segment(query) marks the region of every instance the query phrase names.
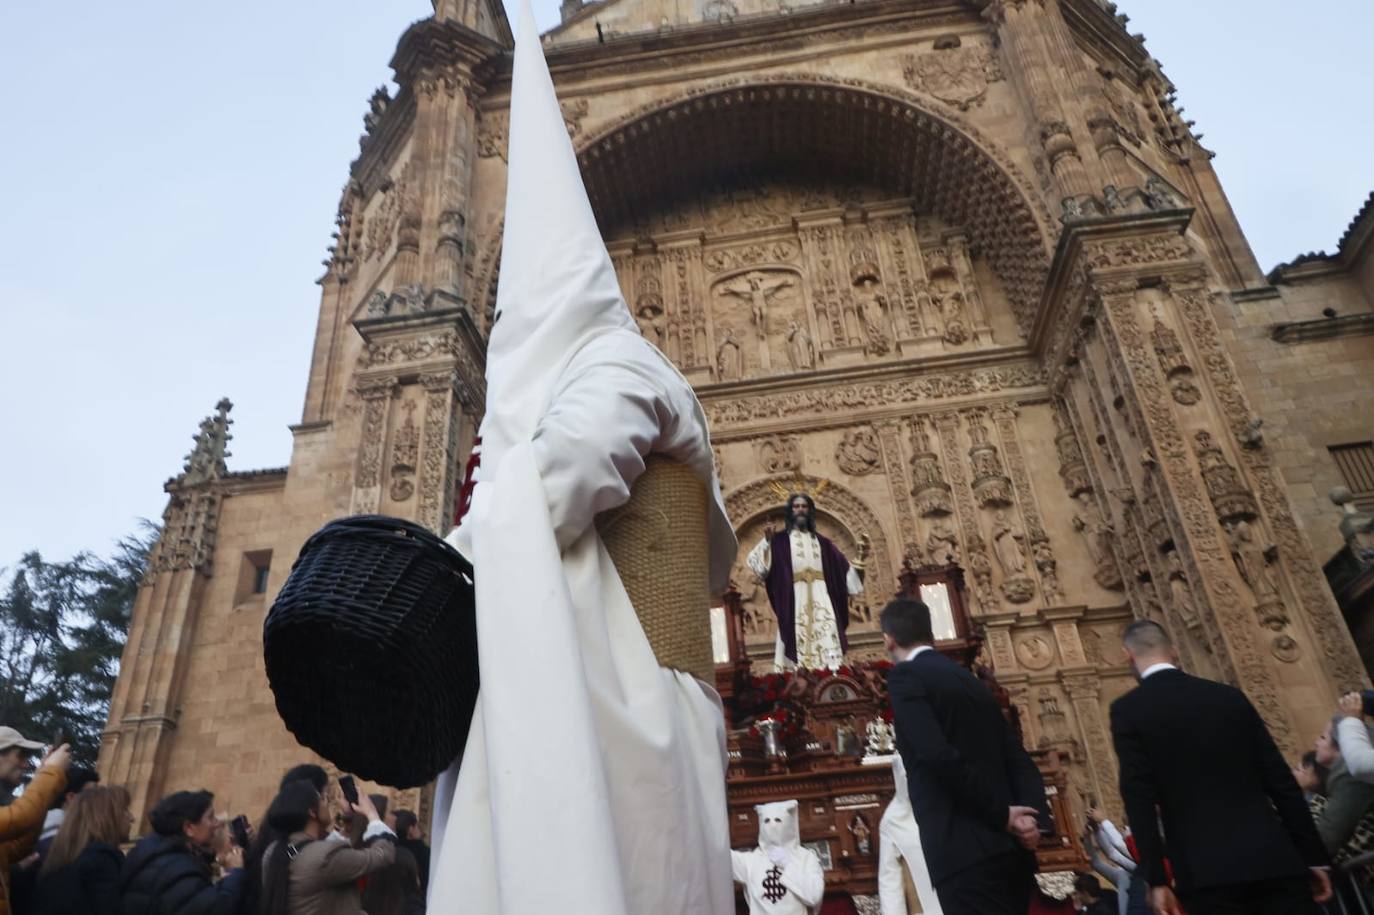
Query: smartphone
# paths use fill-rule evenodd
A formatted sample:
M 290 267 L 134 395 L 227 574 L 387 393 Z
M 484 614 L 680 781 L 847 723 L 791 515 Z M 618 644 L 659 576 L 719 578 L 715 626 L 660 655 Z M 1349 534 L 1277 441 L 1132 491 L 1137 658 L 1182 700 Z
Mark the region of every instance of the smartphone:
M 233 842 L 241 848 L 247 850 L 249 846 L 249 838 L 248 831 L 249 823 L 247 815 L 239 815 L 230 823 L 230 829 Z
M 356 805 L 359 800 L 359 796 L 355 781 L 353 777 L 349 775 L 339 777 L 339 785 L 344 797 L 350 805 Z

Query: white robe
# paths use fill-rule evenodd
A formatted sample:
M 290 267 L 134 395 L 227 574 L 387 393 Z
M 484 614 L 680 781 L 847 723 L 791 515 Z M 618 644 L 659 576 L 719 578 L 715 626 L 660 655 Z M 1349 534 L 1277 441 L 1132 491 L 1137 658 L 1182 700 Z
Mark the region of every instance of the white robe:
M 894 754 L 893 765 L 896 794 L 881 818 L 879 829 L 879 898 L 881 915 L 908 915 L 901 862 L 904 858 L 912 874 L 923 915 L 941 915 L 942 910 L 930 878 L 913 809 L 910 802 L 905 770 L 899 754 Z
M 843 664 L 843 656 L 836 619 L 836 613 L 823 579 L 808 581 L 798 578 L 794 582 L 794 597 L 797 662 L 786 658 L 781 633 L 775 638 L 775 665 L 780 671 L 797 667 L 809 669 L 835 669 Z M 789 537 L 794 578 L 808 572 L 818 575 L 823 572 L 820 543 L 816 536 L 808 532 L 792 530 Z M 749 553 L 745 563 L 764 584 L 771 568 L 771 546 L 766 536 Z M 851 598 L 862 593 L 863 584 L 857 570 L 851 564 L 846 579 L 846 587 Z
M 825 886 L 824 870 L 816 853 L 800 844 L 799 805 L 796 799 L 756 805 L 759 827 L 759 846 L 751 851 L 731 851 L 734 881 L 743 884 L 750 915 L 813 915 L 818 912 L 824 896 Z
M 731 851 L 734 881 L 743 884 L 750 915 L 812 915 L 819 910 L 824 894 L 824 875 L 818 856 L 810 849 L 800 846 L 784 867 L 777 867 L 764 850 L 756 849 L 747 852 Z
M 660 668 L 593 521 L 597 513 L 624 503 L 650 452 L 684 461 L 710 482 L 713 462 L 703 416 L 686 382 L 640 336 L 617 332 L 592 339 L 568 364 L 530 444 L 511 448 L 489 478 L 476 488 L 470 516 L 477 588 L 479 650 L 483 675 L 479 706 L 460 767 L 441 777 L 435 809 L 450 810 L 442 825 L 437 818 L 430 915 L 643 915 L 725 915 L 733 910 L 724 778 L 726 762 L 722 711 L 715 691 L 688 675 Z M 734 543 L 716 491 L 712 504 L 713 568 L 728 569 Z

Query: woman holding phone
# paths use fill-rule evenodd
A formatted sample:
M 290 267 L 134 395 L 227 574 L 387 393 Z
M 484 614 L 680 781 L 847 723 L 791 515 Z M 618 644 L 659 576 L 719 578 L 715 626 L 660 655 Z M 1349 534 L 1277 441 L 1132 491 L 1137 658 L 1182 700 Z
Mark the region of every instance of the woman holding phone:
M 365 794 L 349 801 L 350 811 L 363 815 L 369 821 L 363 835 L 365 847 L 356 849 L 344 843 L 326 840 L 334 821 L 328 798 L 306 780 L 285 784 L 268 810 L 268 825 L 279 837 L 267 850 L 264 862 L 260 915 L 363 915 L 357 880 L 390 865 L 395 859 L 395 835 L 381 820 L 373 803 Z
M 35 892 L 32 911 L 37 915 L 120 915 L 120 880 L 124 857 L 118 846 L 127 841 L 133 820 L 130 810 L 130 795 L 121 787 L 91 786 L 69 801 L 64 819 L 41 866 Z

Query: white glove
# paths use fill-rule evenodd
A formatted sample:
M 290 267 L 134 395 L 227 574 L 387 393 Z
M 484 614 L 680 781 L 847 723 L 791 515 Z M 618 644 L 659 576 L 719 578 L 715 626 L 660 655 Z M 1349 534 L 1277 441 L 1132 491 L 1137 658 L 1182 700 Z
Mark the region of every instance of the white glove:
M 782 847 L 775 846 L 767 849 L 767 854 L 771 861 L 777 866 L 781 868 L 787 867 L 790 863 L 791 859 L 791 855 L 789 851 Z

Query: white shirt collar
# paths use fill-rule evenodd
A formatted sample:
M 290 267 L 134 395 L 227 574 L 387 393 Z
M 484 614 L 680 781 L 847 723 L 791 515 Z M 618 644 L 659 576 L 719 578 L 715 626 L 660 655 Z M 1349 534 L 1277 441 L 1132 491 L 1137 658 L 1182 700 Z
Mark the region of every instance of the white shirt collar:
M 917 647 L 908 654 L 905 660 L 910 661 L 914 659 L 923 652 L 934 650 L 932 645 L 922 645 Z
M 1166 662 L 1159 662 L 1148 667 L 1141 673 L 1140 678 L 1142 681 L 1153 674 L 1163 670 L 1176 670 L 1176 665 Z

